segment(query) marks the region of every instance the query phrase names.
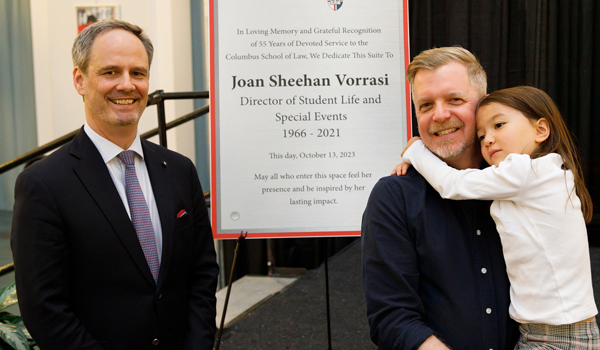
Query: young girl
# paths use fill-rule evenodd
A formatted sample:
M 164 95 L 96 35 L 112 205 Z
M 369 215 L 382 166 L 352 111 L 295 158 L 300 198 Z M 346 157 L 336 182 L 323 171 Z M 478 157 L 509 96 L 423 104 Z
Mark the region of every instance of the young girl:
M 521 338 L 514 349 L 600 349 L 600 337 L 595 317 L 597 310 L 593 295 L 588 242 L 585 223 L 590 221 L 592 216 L 592 203 L 582 177 L 580 164 L 569 132 L 555 104 L 547 94 L 536 88 L 523 86 L 493 92 L 480 101 L 476 116 L 478 137 L 483 157 L 491 166 L 482 170 L 477 169 L 457 170 L 447 165 L 426 149 L 421 141 L 410 142 L 403 156 L 404 161 L 413 165 L 443 198 L 493 200 L 490 210 L 502 242 L 509 280 L 511 303 L 508 314 L 520 324 Z M 393 170 L 399 175 L 405 172 L 401 164 Z

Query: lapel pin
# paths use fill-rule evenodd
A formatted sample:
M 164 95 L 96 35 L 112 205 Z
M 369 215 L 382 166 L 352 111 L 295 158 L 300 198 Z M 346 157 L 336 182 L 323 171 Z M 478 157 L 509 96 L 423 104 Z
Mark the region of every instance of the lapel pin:
M 163 160 L 162 165 L 165 169 L 167 167 L 167 163 L 168 162 L 164 161 Z

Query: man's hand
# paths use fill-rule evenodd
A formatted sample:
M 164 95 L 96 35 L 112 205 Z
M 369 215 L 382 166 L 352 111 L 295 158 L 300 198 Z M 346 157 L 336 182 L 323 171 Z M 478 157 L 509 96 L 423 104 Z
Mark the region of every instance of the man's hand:
M 444 344 L 439 340 L 439 339 L 432 335 L 417 349 L 420 350 L 449 350 L 451 349 Z

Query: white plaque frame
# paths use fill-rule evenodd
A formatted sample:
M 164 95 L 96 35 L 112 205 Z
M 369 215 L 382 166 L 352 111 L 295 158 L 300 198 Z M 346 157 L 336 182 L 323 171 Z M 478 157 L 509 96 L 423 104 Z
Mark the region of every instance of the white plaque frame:
M 257 0 L 249 2 L 210 0 L 211 81 L 211 211 L 214 238 L 237 238 L 242 231 L 248 232 L 248 238 L 359 236 L 362 213 L 373 185 L 400 161 L 400 153 L 412 133 L 410 90 L 404 74 L 409 61 L 408 22 L 408 0 L 383 0 L 376 3 L 361 1 L 336 1 L 333 7 L 328 0 Z

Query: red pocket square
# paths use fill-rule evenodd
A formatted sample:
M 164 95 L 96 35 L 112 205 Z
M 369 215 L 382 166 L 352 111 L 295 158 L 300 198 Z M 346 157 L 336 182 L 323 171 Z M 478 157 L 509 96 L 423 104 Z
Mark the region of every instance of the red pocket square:
M 183 209 L 177 214 L 176 218 L 180 218 L 184 216 L 188 215 L 188 214 L 185 209 Z

